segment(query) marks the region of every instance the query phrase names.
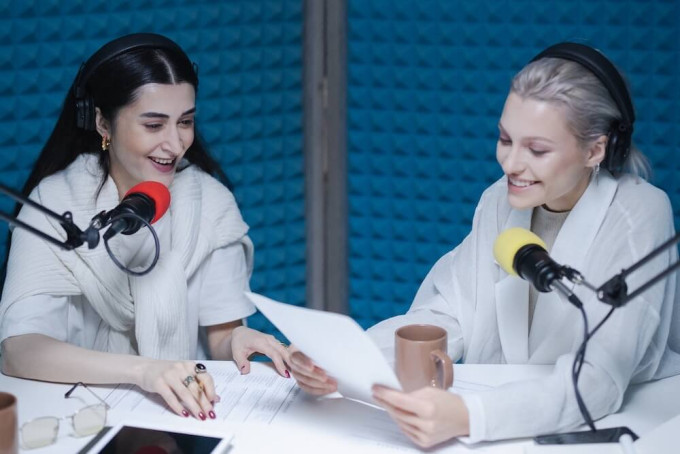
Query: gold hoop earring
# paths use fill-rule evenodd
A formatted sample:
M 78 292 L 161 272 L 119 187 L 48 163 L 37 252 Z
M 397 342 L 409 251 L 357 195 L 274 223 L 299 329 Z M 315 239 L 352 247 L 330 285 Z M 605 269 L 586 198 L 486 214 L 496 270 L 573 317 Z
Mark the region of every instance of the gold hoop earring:
M 107 136 L 105 134 L 103 137 L 102 135 L 102 140 L 101 147 L 102 151 L 108 151 L 109 148 L 111 143 Z

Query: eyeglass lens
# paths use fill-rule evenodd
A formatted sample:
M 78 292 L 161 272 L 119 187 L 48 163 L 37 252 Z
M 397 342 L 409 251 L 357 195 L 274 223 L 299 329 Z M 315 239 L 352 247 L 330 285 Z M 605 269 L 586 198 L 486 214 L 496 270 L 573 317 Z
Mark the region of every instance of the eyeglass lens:
M 22 442 L 25 449 L 32 449 L 46 446 L 55 443 L 58 434 L 59 424 L 59 418 L 53 417 L 41 417 L 26 423 L 22 426 L 21 431 Z M 84 408 L 80 410 L 72 416 L 72 422 L 74 431 L 77 436 L 87 436 L 98 432 L 105 426 L 107 411 L 106 406 L 102 404 L 96 404 Z
M 104 427 L 106 420 L 106 407 L 101 404 L 98 404 L 86 407 L 77 412 L 73 417 L 73 425 L 75 433 L 80 436 L 85 436 L 93 434 L 99 431 Z
M 57 437 L 59 425 L 59 419 L 55 417 L 40 417 L 24 424 L 21 429 L 21 437 L 24 448 L 31 449 L 46 446 L 54 443 Z

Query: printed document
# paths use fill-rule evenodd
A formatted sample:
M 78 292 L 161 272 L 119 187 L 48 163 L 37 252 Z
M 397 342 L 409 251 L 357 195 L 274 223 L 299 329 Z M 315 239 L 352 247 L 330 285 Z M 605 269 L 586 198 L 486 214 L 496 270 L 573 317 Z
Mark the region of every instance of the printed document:
M 378 348 L 361 327 L 351 318 L 345 315 L 300 307 L 278 302 L 257 294 L 246 292 L 246 294 L 256 306 L 297 348 L 308 356 L 338 382 L 338 390 L 344 397 L 374 405 L 371 388 L 375 383 L 401 390 L 401 386 L 394 372 Z

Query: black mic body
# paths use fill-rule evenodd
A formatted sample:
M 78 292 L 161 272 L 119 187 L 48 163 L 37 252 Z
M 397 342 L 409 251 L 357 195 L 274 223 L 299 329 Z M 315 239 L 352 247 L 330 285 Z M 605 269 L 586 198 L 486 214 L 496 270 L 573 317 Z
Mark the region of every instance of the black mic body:
M 562 267 L 553 260 L 545 249 L 539 245 L 535 244 L 529 244 L 520 248 L 515 255 L 513 262 L 513 267 L 519 276 L 533 284 L 538 291 L 546 293 L 551 291 L 554 282 L 559 280 L 562 276 Z
M 125 196 L 118 206 L 104 214 L 105 219 L 104 225 L 111 221 L 111 226 L 103 235 L 104 241 L 119 233 L 126 235 L 130 235 L 138 231 L 145 224 L 138 219 L 138 216 L 150 223 L 155 216 L 156 209 L 154 200 L 145 194 L 141 193 L 134 193 Z
M 497 238 L 494 244 L 494 256 L 499 265 L 510 275 L 516 275 L 529 282 L 540 292 L 546 293 L 555 290 L 562 294 L 573 304 L 578 307 L 583 306 L 577 297 L 562 281 L 563 277 L 576 275 L 577 273 L 569 267 L 560 265 L 551 258 L 547 252 L 545 243 L 531 231 L 521 228 L 511 228 L 501 233 Z
M 170 191 L 161 183 L 153 181 L 145 181 L 134 186 L 126 193 L 119 205 L 111 210 L 101 212 L 91 220 L 90 229 L 98 230 L 109 224 L 112 226 L 102 235 L 105 241 L 119 233 L 127 235 L 133 234 L 146 224 L 152 224 L 165 214 L 170 204 Z

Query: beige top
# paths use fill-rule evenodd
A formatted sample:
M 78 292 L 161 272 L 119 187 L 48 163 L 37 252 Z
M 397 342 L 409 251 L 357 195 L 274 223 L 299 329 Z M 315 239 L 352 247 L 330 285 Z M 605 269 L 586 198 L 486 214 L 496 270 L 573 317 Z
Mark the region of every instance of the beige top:
M 540 237 L 546 244 L 548 252 L 551 250 L 556 238 L 570 211 L 560 212 L 552 212 L 541 205 L 533 210 L 531 222 L 531 231 Z M 529 310 L 528 314 L 529 320 L 529 330 L 531 330 L 532 321 L 538 296 L 538 290 L 532 285 L 529 289 Z

